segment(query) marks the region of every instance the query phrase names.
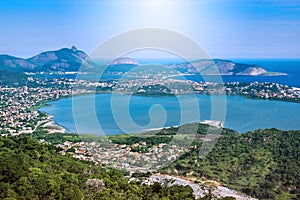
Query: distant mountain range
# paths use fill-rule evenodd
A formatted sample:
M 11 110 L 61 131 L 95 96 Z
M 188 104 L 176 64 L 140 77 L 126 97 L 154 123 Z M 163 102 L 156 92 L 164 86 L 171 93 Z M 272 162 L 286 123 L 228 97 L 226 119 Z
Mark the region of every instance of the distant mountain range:
M 13 56 L 7 55 L 0 55 L 0 69 L 8 71 L 28 72 L 32 72 L 45 71 L 43 72 L 58 71 L 62 72 L 71 71 L 77 71 L 82 65 L 87 68 L 93 68 L 94 64 L 90 59 L 86 53 L 77 49 L 74 45 L 72 48 L 63 48 L 59 50 L 43 52 L 33 57 L 27 59 L 19 58 Z
M 195 74 L 200 73 L 204 75 L 214 75 L 218 74 L 223 75 L 255 75 L 253 76 L 260 75 L 265 75 L 269 73 L 262 67 L 258 65 L 236 63 L 232 61 L 226 60 L 217 59 L 213 59 L 211 60 L 207 59 L 205 60 L 201 60 L 195 61 L 188 63 L 176 64 L 170 65 L 171 68 L 175 70 L 179 71 L 183 73 Z
M 61 72 L 78 71 L 81 66 L 86 70 L 90 70 L 92 71 L 97 70 L 97 66 L 84 51 L 79 50 L 74 46 L 70 48 L 63 48 L 58 50 L 43 52 L 37 55 L 27 59 L 20 58 L 8 55 L 0 55 L 0 70 L 4 71 L 27 72 Z M 193 74 L 214 75 L 218 74 L 225 75 L 283 75 L 283 73 L 275 73 L 267 72 L 262 66 L 257 65 L 237 63 L 227 60 L 215 59 L 200 60 L 189 63 L 175 64 L 168 65 L 167 68 L 183 73 Z M 118 71 L 123 72 L 128 71 L 133 68 L 142 67 L 137 60 L 129 58 L 118 58 L 109 64 L 109 67 L 106 71 L 110 70 L 114 72 Z

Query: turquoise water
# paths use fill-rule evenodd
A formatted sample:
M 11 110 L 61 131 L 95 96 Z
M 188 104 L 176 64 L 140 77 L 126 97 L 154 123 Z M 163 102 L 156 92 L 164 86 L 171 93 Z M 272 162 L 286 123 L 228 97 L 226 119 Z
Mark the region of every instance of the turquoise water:
M 265 128 L 276 128 L 284 130 L 291 130 L 300 129 L 300 104 L 295 103 L 275 101 L 246 99 L 239 96 L 214 96 L 200 95 L 194 96 L 190 95 L 175 97 L 147 97 L 123 95 L 99 94 L 94 96 L 90 95 L 64 99 L 49 103 L 52 105 L 39 109 L 53 115 L 56 122 L 67 129 L 71 132 L 88 133 L 98 134 L 102 133 L 107 135 L 131 132 L 137 132 L 147 129 L 163 127 L 174 126 L 193 121 L 200 121 L 209 119 L 220 120 L 224 121 L 224 127 L 233 129 L 239 132 L 243 132 Z M 226 109 L 226 113 L 222 114 L 224 109 Z M 199 109 L 200 116 L 197 115 Z M 74 103 L 74 108 L 71 104 Z

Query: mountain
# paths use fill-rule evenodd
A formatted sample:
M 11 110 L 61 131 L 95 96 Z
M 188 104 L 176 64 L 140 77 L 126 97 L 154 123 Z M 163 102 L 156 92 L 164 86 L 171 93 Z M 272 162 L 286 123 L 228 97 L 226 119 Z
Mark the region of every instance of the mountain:
M 43 52 L 37 55 L 27 59 L 20 58 L 8 55 L 0 55 L 0 70 L 6 71 L 29 72 L 55 72 L 78 71 L 82 66 L 84 70 L 88 70 L 91 72 L 97 70 L 96 64 L 92 62 L 87 54 L 74 46 L 70 48 L 63 48 L 59 50 L 49 51 Z M 229 60 L 213 59 L 208 59 L 204 60 L 200 60 L 189 63 L 173 64 L 166 67 L 173 71 L 177 71 L 182 73 L 197 74 L 201 73 L 203 75 L 276 75 L 286 75 L 282 73 L 268 72 L 262 67 L 258 65 L 237 63 Z M 109 64 L 106 70 L 106 73 L 124 73 L 129 71 L 143 69 L 139 62 L 131 58 L 123 57 L 115 60 Z M 166 71 L 166 68 L 162 69 Z
M 110 64 L 111 66 L 116 65 L 133 65 L 140 66 L 140 63 L 134 59 L 125 57 L 121 57 L 121 58 L 116 59 Z
M 248 64 L 236 63 L 232 61 L 227 60 L 215 59 L 210 60 L 208 59 L 204 59 L 206 60 L 201 60 L 195 61 L 188 63 L 174 64 L 169 66 L 170 68 L 178 71 L 182 73 L 198 74 L 200 73 L 204 75 L 219 75 L 217 74 L 224 75 L 266 75 L 270 72 L 268 72 L 262 67 L 258 65 Z
M 107 67 L 105 71 L 106 74 L 117 73 L 124 73 L 129 72 L 137 68 L 138 66 L 138 69 L 142 69 L 139 67 L 141 66 L 139 62 L 134 59 L 125 57 L 120 57 L 122 58 L 118 58 L 109 63 L 108 62 L 105 66 Z
M 27 59 L 19 58 L 7 55 L 0 55 L 0 69 L 3 70 L 25 72 L 35 72 L 42 71 L 46 72 L 53 71 L 58 71 L 62 72 L 69 71 L 78 71 L 81 66 L 88 68 L 93 68 L 94 66 L 87 54 L 73 46 L 72 48 L 63 48 L 59 50 L 51 51 L 44 52 L 32 57 Z
M 1 71 L 0 69 L 0 87 L 1 85 L 12 86 L 25 86 L 25 85 L 30 83 L 29 78 L 30 77 L 21 72 L 16 72 L 12 73 L 7 71 Z
M 174 73 L 174 71 L 181 72 L 179 73 L 197 74 L 201 73 L 203 75 L 249 75 L 253 76 L 262 75 L 287 75 L 283 73 L 273 72 L 269 72 L 261 66 L 253 64 L 249 64 L 237 63 L 229 60 L 213 59 L 209 59 L 193 61 L 189 63 L 172 64 L 164 67 L 159 66 L 156 70 L 150 72 L 147 68 L 149 69 L 149 65 L 145 66 L 140 65 L 136 60 L 129 58 L 118 58 L 110 64 L 108 68 L 107 67 L 107 72 L 114 72 L 114 73 L 118 72 L 125 73 L 123 72 L 133 71 L 143 73 L 170 73 Z M 156 67 L 151 65 L 151 69 Z
M 0 55 L 0 64 L 1 70 L 16 71 L 30 71 L 34 70 L 35 66 L 33 63 L 31 63 L 25 59 L 15 57 L 8 55 Z

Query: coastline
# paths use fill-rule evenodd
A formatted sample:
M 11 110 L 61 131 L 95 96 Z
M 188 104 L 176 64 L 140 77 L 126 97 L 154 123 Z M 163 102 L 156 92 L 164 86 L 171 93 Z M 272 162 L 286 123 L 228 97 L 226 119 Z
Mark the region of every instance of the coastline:
M 66 133 L 72 134 L 72 132 L 66 127 L 55 121 L 54 116 L 44 111 L 42 111 L 39 109 L 46 107 L 52 107 L 51 102 L 56 102 L 61 100 L 64 99 L 72 98 L 73 95 L 69 96 L 66 96 L 55 99 L 45 100 L 41 102 L 37 105 L 30 108 L 31 109 L 35 110 L 42 113 L 46 116 L 49 121 L 41 127 L 48 132 L 48 134 L 61 133 L 63 134 Z M 80 94 L 76 95 L 73 96 L 80 96 L 89 95 L 87 94 Z M 58 131 L 53 131 L 56 130 Z
M 175 128 L 177 128 L 182 125 L 176 125 L 174 126 L 169 126 L 158 128 L 154 128 L 144 129 L 141 131 L 137 133 L 143 133 L 155 131 L 160 131 L 164 129 Z M 132 134 L 134 134 L 133 132 Z
M 58 123 L 52 118 L 54 117 L 50 115 L 46 115 L 49 116 L 51 118 L 50 121 L 47 122 L 42 126 L 43 130 L 47 130 L 48 134 L 61 133 L 65 133 L 69 132 L 69 130 Z
M 197 123 L 201 124 L 205 125 L 204 124 L 214 127 L 220 128 L 224 128 L 222 122 L 217 120 L 205 119 L 207 120 L 197 121 L 193 121 L 189 122 L 179 125 L 171 126 L 167 126 L 159 128 L 156 128 L 144 129 L 138 133 L 142 133 L 154 131 L 160 131 L 164 129 L 177 128 L 184 125 L 188 124 Z
M 62 96 L 57 99 L 54 99 L 44 100 L 40 102 L 36 105 L 32 107 L 28 108 L 39 112 L 40 112 L 46 115 L 47 119 L 51 121 L 47 122 L 48 123 L 49 123 L 48 127 L 53 127 L 54 130 L 58 130 L 57 132 L 53 131 L 50 130 L 52 129 L 49 129 L 48 134 L 59 133 L 63 133 L 74 134 L 66 127 L 57 122 L 54 118 L 54 116 L 44 111 L 41 111 L 40 109 L 45 107 L 49 107 L 53 106 L 51 104 L 52 102 L 56 102 L 61 100 L 75 97 L 84 96 L 92 94 L 95 94 L 91 91 L 87 91 L 82 93 L 77 94 L 73 94 L 68 96 Z M 46 127 L 43 126 L 44 130 L 45 130 Z M 77 134 L 76 132 L 75 134 Z
M 196 74 L 177 74 L 165 76 L 165 78 L 179 77 L 190 76 L 199 76 L 197 75 L 204 76 L 254 76 L 252 77 L 261 76 L 269 76 L 267 77 L 274 76 L 286 76 L 290 75 L 288 73 L 280 72 L 265 72 L 267 73 L 257 74 L 234 74 L 236 75 L 228 74 L 200 74 L 202 73 Z

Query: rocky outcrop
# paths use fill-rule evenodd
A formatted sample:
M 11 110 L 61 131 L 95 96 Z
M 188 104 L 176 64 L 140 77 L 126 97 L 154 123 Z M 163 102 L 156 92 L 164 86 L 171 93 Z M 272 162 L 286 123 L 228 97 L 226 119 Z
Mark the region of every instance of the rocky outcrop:
M 267 71 L 261 67 L 250 67 L 241 72 L 237 73 L 237 75 L 253 75 L 251 76 L 261 75 L 267 73 Z

